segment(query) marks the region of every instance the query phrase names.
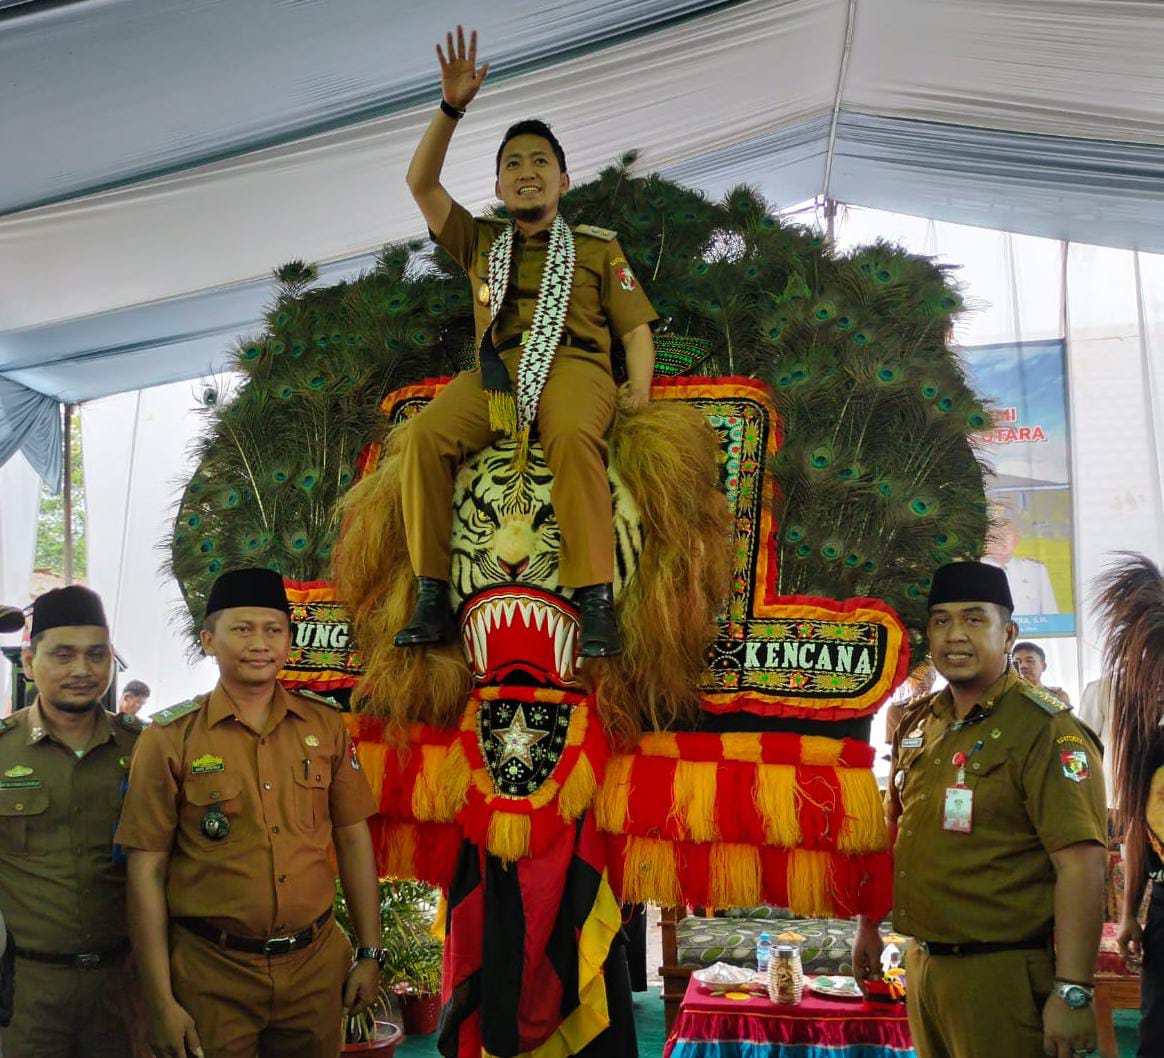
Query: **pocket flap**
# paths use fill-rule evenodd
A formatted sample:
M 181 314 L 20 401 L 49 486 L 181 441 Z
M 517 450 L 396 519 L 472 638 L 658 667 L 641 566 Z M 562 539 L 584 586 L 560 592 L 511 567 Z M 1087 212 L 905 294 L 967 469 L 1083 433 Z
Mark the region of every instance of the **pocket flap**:
M 221 772 L 204 775 L 190 776 L 182 786 L 186 802 L 200 806 L 205 806 L 228 801 L 239 796 L 241 789 L 241 777 L 236 774 Z
M 295 783 L 300 787 L 317 789 L 330 787 L 331 773 L 330 761 L 324 760 L 317 761 L 311 759 L 305 769 L 303 760 L 292 766 L 292 772 Z
M 32 815 L 39 815 L 46 811 L 49 803 L 48 791 L 42 788 L 25 788 L 21 789 L 0 790 L 0 816 L 17 818 Z

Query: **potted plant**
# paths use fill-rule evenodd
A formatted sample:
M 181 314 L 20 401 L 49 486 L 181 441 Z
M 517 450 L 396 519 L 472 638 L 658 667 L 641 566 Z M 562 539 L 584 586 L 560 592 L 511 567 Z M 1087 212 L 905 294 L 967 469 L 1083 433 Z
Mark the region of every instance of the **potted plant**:
M 381 988 L 376 1003 L 360 1014 L 345 1017 L 342 1055 L 361 1054 L 373 1055 L 377 1058 L 392 1058 L 395 1054 L 397 1044 L 404 1038 L 404 1033 L 399 1025 L 389 1020 L 391 1011 L 389 994 Z
M 402 1021 L 407 1035 L 426 1035 L 435 1031 L 439 1017 L 444 943 L 433 933 L 439 902 L 439 891 L 424 883 L 407 880 L 383 882 L 381 912 L 385 947 L 388 952 L 385 968 L 386 978 L 400 1005 Z
M 399 1002 L 404 1031 L 409 1036 L 430 1034 L 436 1030 L 439 1021 L 441 998 L 440 994 L 443 964 L 443 944 L 430 933 L 426 936 L 417 936 L 401 947 L 393 987 Z
M 439 1013 L 443 952 L 443 942 L 432 932 L 439 902 L 439 891 L 419 881 L 383 879 L 380 883 L 381 946 L 388 952 L 382 972 L 380 998 L 373 1008 L 360 1017 L 349 1019 L 345 1027 L 345 1053 L 374 1053 L 382 1058 L 392 1054 L 402 1034 L 391 1018 L 392 1001 L 399 1003 L 404 1030 L 409 1035 L 422 1035 L 435 1030 Z M 354 933 L 341 889 L 337 884 L 335 914 L 337 923 L 355 947 Z

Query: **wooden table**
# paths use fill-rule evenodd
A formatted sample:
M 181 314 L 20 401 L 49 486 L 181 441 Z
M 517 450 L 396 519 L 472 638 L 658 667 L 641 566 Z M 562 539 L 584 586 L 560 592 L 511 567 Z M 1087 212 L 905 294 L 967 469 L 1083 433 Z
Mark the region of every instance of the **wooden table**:
M 664 1058 L 802 1058 L 807 1053 L 819 1058 L 915 1058 L 904 1004 L 889 1005 L 817 996 L 806 989 L 802 1003 L 794 1006 L 773 1005 L 766 997 L 758 996 L 744 1000 L 710 995 L 706 988 L 692 977 L 664 1051 Z

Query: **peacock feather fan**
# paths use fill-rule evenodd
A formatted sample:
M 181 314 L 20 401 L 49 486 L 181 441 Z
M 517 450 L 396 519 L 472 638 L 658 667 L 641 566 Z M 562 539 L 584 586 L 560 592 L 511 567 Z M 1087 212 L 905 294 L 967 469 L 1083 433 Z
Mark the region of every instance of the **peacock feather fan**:
M 913 650 L 924 651 L 925 597 L 933 570 L 946 561 L 980 554 L 987 523 L 982 471 L 970 439 L 991 422 L 947 340 L 963 301 L 949 270 L 883 241 L 845 254 L 816 231 L 778 219 L 758 192 L 741 186 L 717 202 L 656 175 L 634 176 L 632 153 L 563 197 L 565 219 L 613 229 L 660 315 L 660 371 L 759 377 L 770 386 L 783 423 L 784 444 L 774 463 L 780 531 L 779 593 L 881 598 L 895 608 L 909 628 Z M 352 281 L 320 288 L 316 270 L 300 261 L 281 267 L 263 331 L 236 344 L 237 387 L 207 386 L 199 466 L 178 503 L 170 549 L 170 566 L 184 589 L 191 632 L 216 572 L 233 565 L 262 564 L 300 581 L 325 577 L 337 528 L 335 503 L 354 479 L 365 446 L 381 437 L 380 399 L 392 389 L 452 372 L 473 341 L 471 292 L 457 265 L 441 249 L 413 241 L 387 246 L 369 272 Z

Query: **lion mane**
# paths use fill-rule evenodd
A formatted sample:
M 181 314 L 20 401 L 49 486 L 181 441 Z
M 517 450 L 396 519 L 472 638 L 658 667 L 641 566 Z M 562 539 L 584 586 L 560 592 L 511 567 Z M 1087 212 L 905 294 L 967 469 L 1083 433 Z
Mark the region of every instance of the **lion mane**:
M 624 651 L 617 658 L 586 661 L 582 678 L 596 697 L 598 713 L 612 745 L 627 748 L 645 732 L 690 727 L 698 716 L 698 686 L 731 576 L 730 511 L 720 485 L 720 448 L 701 411 L 678 400 L 659 400 L 632 414 L 616 414 L 609 442 L 610 462 L 640 510 L 642 538 L 637 570 L 620 596 L 617 610 Z M 385 736 L 402 742 L 415 722 L 449 728 L 459 722 L 471 686 L 470 671 L 460 643 L 422 650 L 397 649 L 392 637 L 407 621 L 415 601 L 415 580 L 407 552 L 399 475 L 400 442 L 410 424 L 406 422 L 393 429 L 378 465 L 349 492 L 342 504 L 343 525 L 332 568 L 339 595 L 350 607 L 355 642 L 364 659 L 364 676 L 355 694 L 358 709 L 385 720 Z

